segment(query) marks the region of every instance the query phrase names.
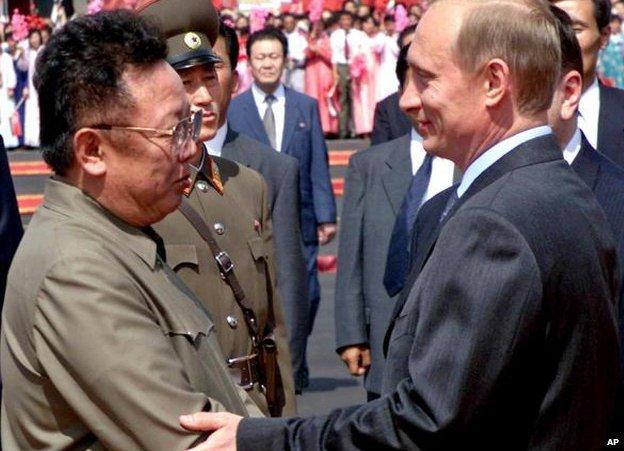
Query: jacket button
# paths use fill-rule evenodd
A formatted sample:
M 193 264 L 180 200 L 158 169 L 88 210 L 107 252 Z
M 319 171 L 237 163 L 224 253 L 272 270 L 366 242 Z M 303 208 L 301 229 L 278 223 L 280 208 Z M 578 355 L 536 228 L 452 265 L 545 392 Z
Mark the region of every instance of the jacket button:
M 215 223 L 213 227 L 214 227 L 215 232 L 219 235 L 223 235 L 225 232 L 225 228 L 223 224 L 219 223 Z
M 226 320 L 229 326 L 233 329 L 234 329 L 237 327 L 238 323 L 238 321 L 236 317 L 231 315 L 226 316 Z
M 199 190 L 203 192 L 207 192 L 208 190 L 208 184 L 207 182 L 203 180 L 200 180 L 196 182 L 196 186 Z

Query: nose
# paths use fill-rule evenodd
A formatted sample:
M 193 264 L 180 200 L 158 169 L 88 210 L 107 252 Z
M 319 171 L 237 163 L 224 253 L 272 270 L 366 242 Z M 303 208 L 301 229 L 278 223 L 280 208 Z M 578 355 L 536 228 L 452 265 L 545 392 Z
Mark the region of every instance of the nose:
M 412 110 L 419 110 L 422 106 L 421 96 L 412 79 L 408 76 L 405 81 L 400 97 L 399 102 L 400 109 L 406 113 Z
M 201 107 L 205 109 L 209 107 L 214 100 L 206 86 L 202 83 L 195 92 L 192 98 L 192 102 L 194 106 Z

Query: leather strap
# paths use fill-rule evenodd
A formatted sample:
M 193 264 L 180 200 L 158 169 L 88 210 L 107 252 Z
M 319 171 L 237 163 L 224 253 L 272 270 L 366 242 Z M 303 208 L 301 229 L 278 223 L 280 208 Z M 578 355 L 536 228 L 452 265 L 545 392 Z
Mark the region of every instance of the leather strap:
M 253 346 L 256 347 L 260 345 L 260 337 L 257 318 L 247 299 L 234 271 L 234 264 L 227 253 L 222 251 L 214 238 L 210 229 L 205 222 L 197 212 L 190 204 L 187 199 L 183 198 L 179 210 L 192 225 L 208 245 L 220 271 L 221 275 L 232 290 L 235 299 L 242 311 L 245 322 L 251 337 Z

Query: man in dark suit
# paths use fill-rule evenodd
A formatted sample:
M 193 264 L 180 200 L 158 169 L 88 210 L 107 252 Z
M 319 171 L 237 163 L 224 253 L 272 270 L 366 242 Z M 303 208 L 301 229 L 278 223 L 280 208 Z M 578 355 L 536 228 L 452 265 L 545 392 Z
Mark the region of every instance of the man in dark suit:
M 421 19 L 408 56 L 412 71 L 402 95 L 409 102 L 426 150 L 433 155 L 448 157 L 465 171 L 436 225 L 438 237 L 423 251 L 422 269 L 391 329 L 382 397 L 365 405 L 336 410 L 325 417 L 279 420 L 245 419 L 229 414 L 198 414 L 180 419 L 187 428 L 216 430 L 207 441 L 224 449 L 359 449 L 363 447 L 397 449 L 498 449 L 502 446 L 514 449 L 600 450 L 614 406 L 613 394 L 619 377 L 617 332 L 613 305 L 619 289 L 616 271 L 616 245 L 603 213 L 590 190 L 567 165 L 547 124 L 547 114 L 558 79 L 560 52 L 556 18 L 542 1 L 442 1 L 434 3 Z
M 338 254 L 338 269 L 336 282 L 335 307 L 336 342 L 337 351 L 347 366 L 350 373 L 355 376 L 365 375 L 365 385 L 369 400 L 380 397 L 384 362 L 382 343 L 396 297 L 388 295 L 384 283 L 384 268 L 397 215 L 402 216 L 404 199 L 413 184 L 417 183 L 428 163 L 421 139 L 413 130 L 404 136 L 357 153 L 351 157 L 346 176 Z M 432 161 L 417 202 L 421 203 L 452 184 L 454 168 L 452 162 L 435 157 Z M 396 72 L 401 87 L 404 83 L 407 69 L 407 45 L 400 50 Z M 404 236 L 404 244 L 409 243 L 409 238 Z
M 299 187 L 301 208 L 300 213 L 305 255 L 307 263 L 310 305 L 310 332 L 317 312 L 320 297 L 320 286 L 318 280 L 316 261 L 319 243 L 325 244 L 332 240 L 336 232 L 336 209 L 330 180 L 326 146 L 320 124 L 317 100 L 283 86 L 280 81 L 288 51 L 287 42 L 283 34 L 278 29 L 268 28 L 250 35 L 247 41 L 247 52 L 254 81 L 251 88 L 233 99 L 228 112 L 228 123 L 233 129 L 268 145 L 276 150 L 296 158 L 299 163 Z
M 307 271 L 303 252 L 299 212 L 299 175 L 298 162 L 293 156 L 275 152 L 268 146 L 228 127 L 227 113 L 231 98 L 238 85 L 238 79 L 236 68 L 239 52 L 238 40 L 235 31 L 230 27 L 222 23 L 219 30 L 219 35 L 213 50 L 222 61 L 215 65 L 221 89 L 221 97 L 218 102 L 220 111 L 218 129 L 216 137 L 204 143 L 210 154 L 233 160 L 259 172 L 264 178 L 267 184 L 269 197 L 268 202 L 272 217 L 277 276 L 276 284 L 283 303 L 289 335 L 289 340 L 297 393 L 302 391 L 301 381 L 305 368 L 305 348 L 307 341 L 307 332 L 310 328 L 310 307 L 307 292 Z
M 611 0 L 555 0 L 554 4 L 568 13 L 573 22 L 582 53 L 583 65 L 583 93 L 579 106 L 579 126 L 591 146 L 604 154 L 621 167 L 624 167 L 624 90 L 608 87 L 600 82 L 597 75 L 597 63 L 600 50 L 609 42 L 610 28 Z
M 397 92 L 388 96 L 376 104 L 374 115 L 374 122 L 371 137 L 371 145 L 377 145 L 398 138 L 410 132 L 412 125 L 407 115 L 400 109 L 399 102 L 399 93 Z M 416 25 L 410 25 L 401 32 L 398 37 L 399 49 L 409 45 L 414 35 Z M 399 68 L 397 64 L 397 77 L 400 81 L 398 70 Z
M 23 234 L 23 231 L 18 209 L 15 192 L 8 162 L 7 155 L 2 138 L 0 136 L 0 309 L 1 309 L 4 297 L 6 279 L 11 261 Z

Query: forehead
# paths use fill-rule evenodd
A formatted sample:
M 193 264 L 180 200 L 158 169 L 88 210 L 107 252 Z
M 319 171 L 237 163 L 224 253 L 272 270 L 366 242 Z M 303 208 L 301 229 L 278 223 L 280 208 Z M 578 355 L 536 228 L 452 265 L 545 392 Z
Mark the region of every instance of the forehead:
M 461 23 L 459 11 L 455 10 L 450 10 L 449 5 L 442 3 L 431 8 L 423 17 L 416 29 L 408 54 L 408 61 L 410 65 L 418 67 L 424 64 L 431 64 L 438 65 L 442 64 L 450 59 L 452 48 L 459 30 Z
M 260 53 L 266 54 L 273 53 L 283 53 L 282 44 L 276 39 L 262 39 L 253 43 L 251 50 L 251 54 Z
M 180 78 L 172 68 L 164 60 L 150 67 L 131 67 L 124 72 L 123 78 L 136 103 L 135 116 L 136 125 L 143 123 L 155 126 L 174 117 L 178 117 L 184 114 L 188 108 L 185 91 Z

